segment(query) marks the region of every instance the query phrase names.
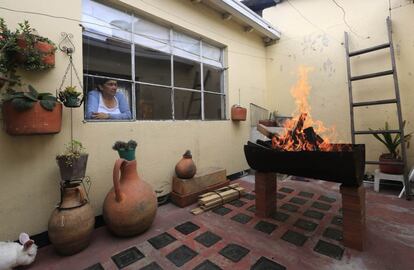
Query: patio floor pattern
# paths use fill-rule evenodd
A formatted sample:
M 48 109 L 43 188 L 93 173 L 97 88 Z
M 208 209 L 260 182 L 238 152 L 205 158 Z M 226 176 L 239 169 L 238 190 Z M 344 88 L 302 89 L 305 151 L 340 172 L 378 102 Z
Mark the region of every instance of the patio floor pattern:
M 26 269 L 104 269 L 108 270 L 125 269 L 230 269 L 234 270 L 255 269 L 277 270 L 290 269 L 412 269 L 413 264 L 410 260 L 414 254 L 414 206 L 412 201 L 398 200 L 395 196 L 375 193 L 368 188 L 367 195 L 367 244 L 364 253 L 344 247 L 342 241 L 341 197 L 338 184 L 322 181 L 278 181 L 278 190 L 277 213 L 269 218 L 259 218 L 255 216 L 255 198 L 253 176 L 248 176 L 237 181 L 247 190 L 247 195 L 237 200 L 197 216 L 188 213 L 195 205 L 185 208 L 179 208 L 171 204 L 161 206 L 151 229 L 139 236 L 131 238 L 118 238 L 111 236 L 104 227 L 96 229 L 90 247 L 76 255 L 69 257 L 61 257 L 55 254 L 51 245 L 40 249 L 36 262 Z M 386 252 L 389 247 L 393 249 Z

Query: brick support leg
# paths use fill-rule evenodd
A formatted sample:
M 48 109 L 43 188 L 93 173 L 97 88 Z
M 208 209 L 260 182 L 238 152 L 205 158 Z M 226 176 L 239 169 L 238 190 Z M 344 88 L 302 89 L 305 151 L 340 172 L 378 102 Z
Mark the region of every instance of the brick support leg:
M 256 215 L 260 217 L 268 217 L 272 215 L 272 214 L 276 212 L 276 187 L 277 189 L 276 173 L 264 173 L 256 171 L 255 176 L 255 182 L 256 204 Z
M 365 189 L 363 185 L 359 187 L 348 187 L 341 185 L 340 190 L 342 197 L 343 219 L 343 228 L 344 246 L 361 251 L 364 249 L 365 235 Z

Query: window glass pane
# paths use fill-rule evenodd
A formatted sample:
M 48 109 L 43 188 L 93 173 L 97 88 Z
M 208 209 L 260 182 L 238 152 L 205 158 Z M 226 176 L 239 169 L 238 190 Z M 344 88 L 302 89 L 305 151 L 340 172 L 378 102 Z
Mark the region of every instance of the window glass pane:
M 184 52 L 190 53 L 196 56 L 200 56 L 200 41 L 196 39 L 186 35 L 182 33 L 176 32 L 174 30 L 173 35 L 173 44 L 174 48 L 178 49 Z
M 204 95 L 204 99 L 205 119 L 208 120 L 221 120 L 225 119 L 225 105 L 224 107 L 225 101 L 225 96 L 215 94 L 205 93 Z
M 83 65 L 84 73 L 97 75 L 127 79 L 131 79 L 131 45 L 119 42 L 112 39 L 101 36 L 101 39 L 91 38 L 84 35 L 83 38 Z
M 99 33 L 130 41 L 131 40 L 132 16 L 124 12 L 118 10 L 93 1 L 87 0 L 82 0 L 82 23 L 88 31 Z
M 205 42 L 202 43 L 203 54 L 203 58 L 212 60 L 216 61 L 221 62 L 221 49 Z
M 200 63 L 182 58 L 180 57 L 174 56 L 174 86 L 179 87 L 201 90 L 200 66 Z
M 201 119 L 201 92 L 195 92 L 175 89 L 174 95 L 175 115 L 175 119 L 178 120 L 197 119 Z
M 137 105 L 136 103 L 137 117 L 138 120 L 161 120 L 172 119 L 171 91 L 171 89 L 162 87 L 151 86 L 140 84 L 136 84 L 137 96 L 136 94 Z
M 170 29 L 162 26 L 142 19 L 135 16 L 134 25 L 134 29 L 133 42 L 140 45 L 151 48 L 168 53 L 170 53 Z
M 203 68 L 204 78 L 203 76 L 204 84 L 204 90 L 207 91 L 222 93 L 222 87 L 221 80 L 223 71 L 220 69 L 215 68 L 204 64 Z
M 135 55 L 135 73 L 137 81 L 158 84 L 164 85 L 171 86 L 171 56 L 167 54 L 150 49 L 138 46 L 136 46 Z
M 92 97 L 92 101 L 86 98 L 85 105 L 85 119 L 94 119 L 87 112 L 98 112 L 101 105 L 100 102 L 99 94 L 92 94 L 95 93 L 99 93 L 96 91 L 100 91 L 97 84 L 103 83 L 102 78 L 90 76 L 84 76 L 84 80 L 83 82 L 86 94 L 86 97 Z M 118 120 L 123 120 L 132 119 L 132 109 L 131 105 L 132 95 L 132 83 L 128 82 L 121 81 L 114 79 L 116 82 L 117 93 L 116 96 L 118 100 L 118 108 L 121 114 L 126 113 L 129 109 L 130 117 L 122 116 L 124 117 L 116 116 L 112 118 Z M 104 119 L 106 121 L 113 119 Z M 93 92 L 92 93 L 88 95 L 89 92 Z M 107 79 L 103 79 L 104 81 Z M 126 105 L 124 108 L 124 104 Z

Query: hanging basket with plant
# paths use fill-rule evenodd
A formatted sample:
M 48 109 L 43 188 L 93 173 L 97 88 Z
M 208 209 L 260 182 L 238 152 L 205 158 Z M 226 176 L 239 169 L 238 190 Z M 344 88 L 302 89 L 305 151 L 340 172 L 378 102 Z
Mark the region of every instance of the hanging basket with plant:
M 65 152 L 61 154 L 56 156 L 57 163 L 60 169 L 60 173 L 62 181 L 69 182 L 71 181 L 82 180 L 85 176 L 86 169 L 87 165 L 88 155 L 85 151 L 85 149 L 82 144 L 82 143 L 76 140 L 71 140 L 66 146 Z
M 27 92 L 18 92 L 10 90 L 4 95 L 2 109 L 4 124 L 4 128 L 7 133 L 11 135 L 22 135 L 45 134 L 51 134 L 60 132 L 62 119 L 62 104 L 58 102 L 56 98 L 50 93 L 39 93 L 33 86 L 29 85 Z
M 380 163 L 379 168 L 382 173 L 395 174 L 402 174 L 405 166 L 398 164 L 389 164 L 392 163 L 401 163 L 401 157 L 399 154 L 399 150 L 398 148 L 402 142 L 405 142 L 407 148 L 409 148 L 409 142 L 413 133 L 406 134 L 402 139 L 401 134 L 397 133 L 394 137 L 391 133 L 385 131 L 389 131 L 389 126 L 388 122 L 385 122 L 385 128 L 383 129 L 380 128 L 379 130 L 384 132 L 376 134 L 372 134 L 375 138 L 385 145 L 388 150 L 388 153 L 384 153 L 380 155 L 379 160 Z M 403 121 L 403 129 L 405 126 L 406 121 Z
M 58 92 L 58 96 L 59 100 L 63 103 L 65 107 L 74 108 L 79 107 L 83 104 L 84 97 L 82 92 L 78 92 L 76 86 L 68 86 L 62 91 Z

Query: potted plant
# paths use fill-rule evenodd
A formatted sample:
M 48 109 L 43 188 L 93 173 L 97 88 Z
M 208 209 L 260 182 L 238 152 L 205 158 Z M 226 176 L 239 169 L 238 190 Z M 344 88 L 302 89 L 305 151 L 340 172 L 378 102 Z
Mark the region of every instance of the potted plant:
M 129 142 L 117 141 L 115 142 L 112 148 L 112 149 L 117 151 L 120 157 L 129 161 L 135 160 L 135 150 L 137 146 L 137 145 L 136 141 L 132 140 L 127 141 Z
M 401 157 L 400 157 L 398 148 L 400 144 L 404 141 L 409 148 L 409 140 L 411 139 L 412 133 L 405 135 L 403 139 L 398 132 L 394 138 L 392 134 L 384 132 L 384 133 L 373 134 L 374 137 L 386 146 L 389 152 L 381 154 L 379 158 L 379 162 L 397 162 L 401 161 Z M 402 174 L 404 169 L 403 165 L 395 164 L 379 164 L 379 168 L 381 172 L 391 174 Z M 385 128 L 383 129 L 380 128 L 379 130 L 388 131 L 389 127 L 388 122 L 385 122 Z M 405 121 L 403 121 L 403 129 L 405 126 Z
M 64 90 L 59 92 L 58 95 L 60 101 L 67 107 L 80 107 L 82 103 L 83 99 L 81 96 L 83 94 L 80 92 L 78 92 L 76 86 L 66 86 Z
M 21 67 L 26 70 L 43 70 L 48 69 L 54 67 L 55 63 L 55 55 L 56 47 L 52 41 L 45 37 L 34 34 L 35 30 L 30 25 L 27 20 L 22 23 L 19 23 L 19 29 L 15 33 L 16 37 L 17 51 L 17 59 Z
M 20 84 L 19 76 L 16 75 L 17 62 L 16 62 L 15 58 L 18 48 L 16 44 L 16 34 L 9 29 L 5 23 L 3 18 L 0 18 L 0 90 L 4 87 L 7 88 L 15 85 L 16 84 Z
M 239 91 L 239 104 L 234 104 L 231 108 L 231 120 L 234 121 L 246 121 L 247 109 L 241 106 L 240 103 L 240 88 Z
M 13 90 L 9 90 L 5 95 L 3 99 L 2 111 L 4 122 L 4 127 L 7 133 L 11 135 L 51 134 L 60 132 L 62 119 L 62 104 L 58 102 L 56 98 L 50 93 L 39 93 L 33 86 L 29 85 L 27 92 L 17 92 Z
M 56 156 L 57 163 L 60 169 L 61 179 L 66 182 L 81 180 L 85 177 L 86 167 L 87 165 L 88 155 L 85 151 L 85 149 L 82 144 L 82 143 L 76 140 L 72 140 L 67 144 L 65 144 L 66 148 L 64 152 Z

